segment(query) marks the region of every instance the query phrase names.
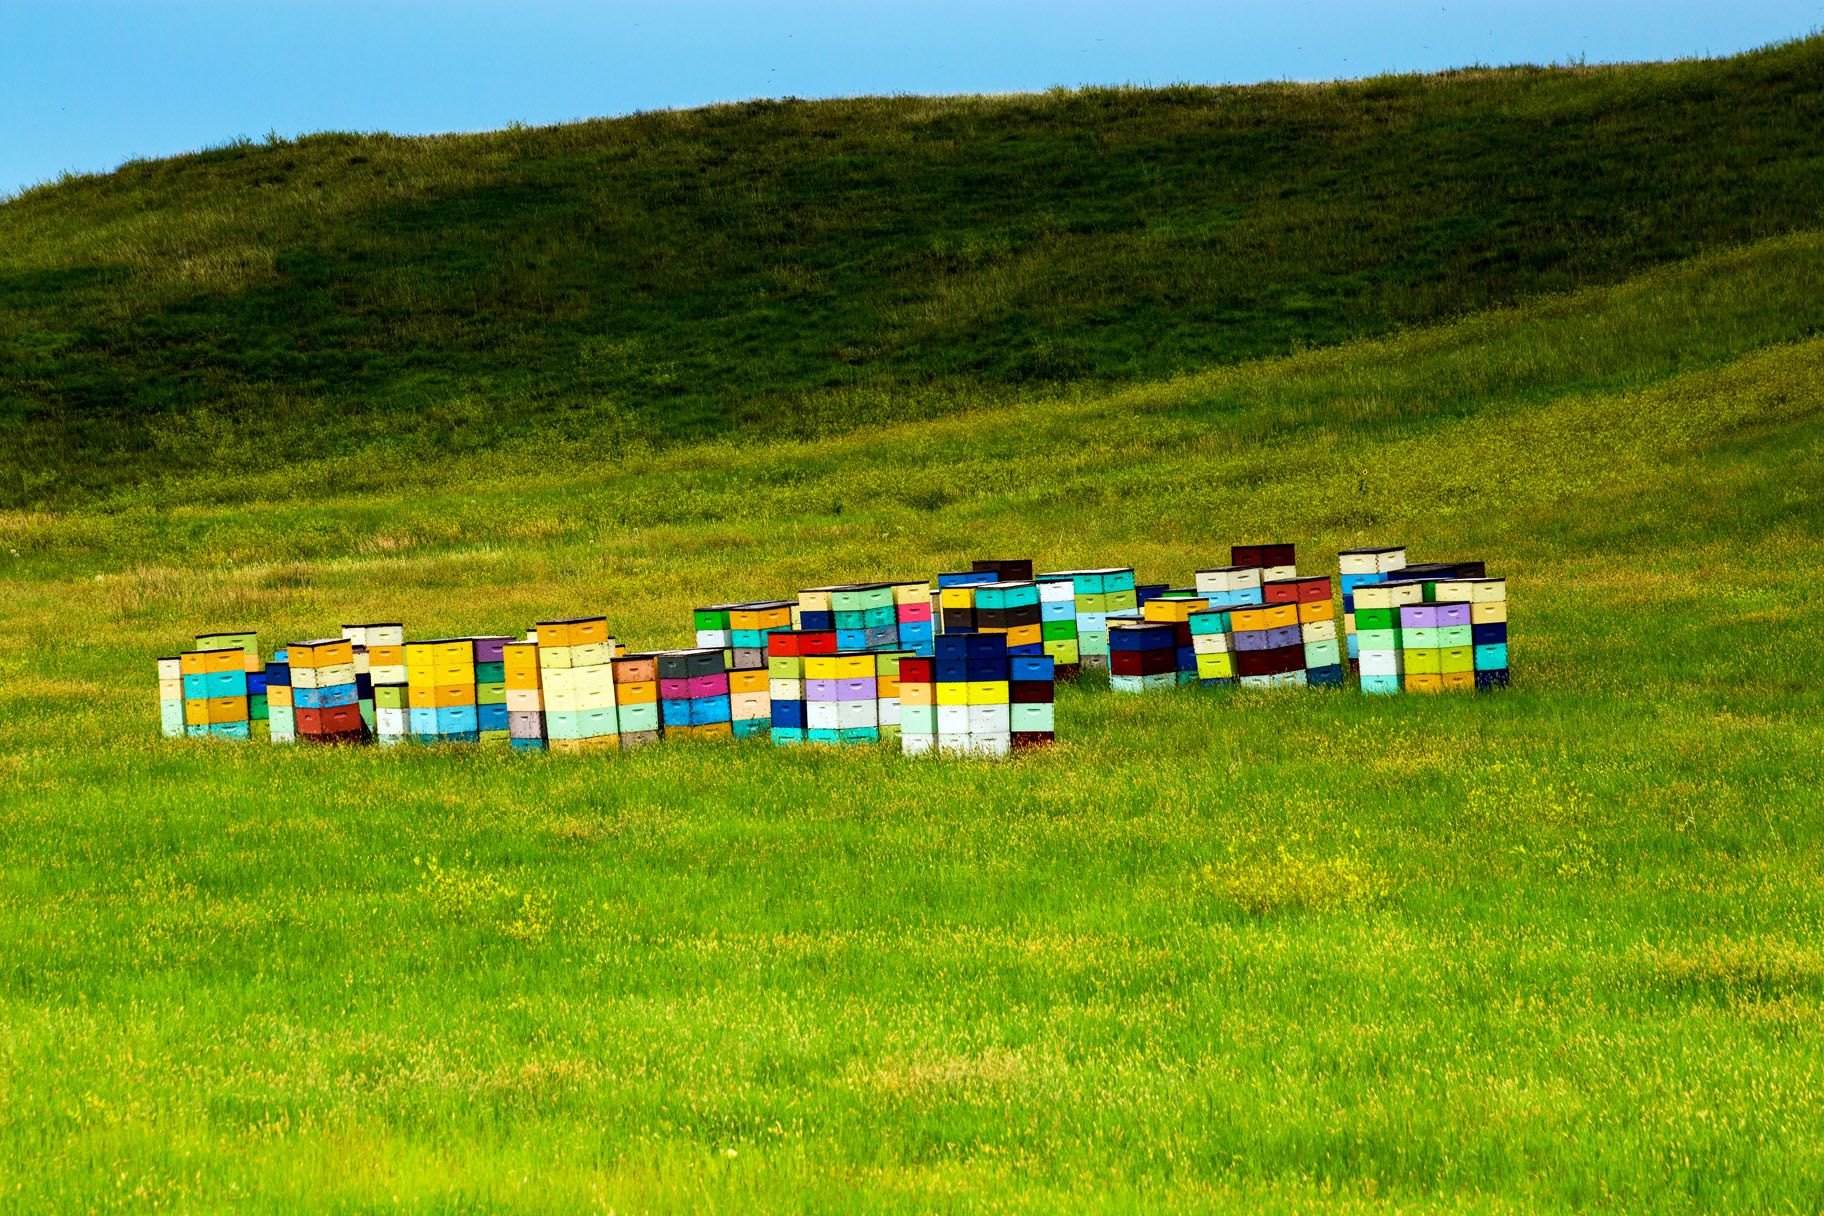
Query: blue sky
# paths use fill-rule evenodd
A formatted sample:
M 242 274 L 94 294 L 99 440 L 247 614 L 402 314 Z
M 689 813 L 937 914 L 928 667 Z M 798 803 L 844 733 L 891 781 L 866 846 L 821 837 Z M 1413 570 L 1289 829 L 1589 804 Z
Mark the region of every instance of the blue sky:
M 67 171 L 105 171 L 130 158 L 171 154 L 246 137 L 335 129 L 410 133 L 482 129 L 757 97 L 1018 91 L 1087 84 L 1313 80 L 1484 63 L 1636 60 L 1727 53 L 1824 29 L 1824 0 L 1213 0 L 883 3 L 872 0 L 642 0 L 630 3 L 508 0 L 0 0 L 0 196 Z

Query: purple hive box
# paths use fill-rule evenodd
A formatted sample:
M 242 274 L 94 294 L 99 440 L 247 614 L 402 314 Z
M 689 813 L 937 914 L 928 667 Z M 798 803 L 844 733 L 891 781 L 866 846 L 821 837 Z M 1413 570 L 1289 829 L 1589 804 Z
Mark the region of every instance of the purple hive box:
M 478 637 L 473 639 L 475 654 L 475 663 L 500 662 L 504 661 L 504 645 L 517 640 L 510 637 Z

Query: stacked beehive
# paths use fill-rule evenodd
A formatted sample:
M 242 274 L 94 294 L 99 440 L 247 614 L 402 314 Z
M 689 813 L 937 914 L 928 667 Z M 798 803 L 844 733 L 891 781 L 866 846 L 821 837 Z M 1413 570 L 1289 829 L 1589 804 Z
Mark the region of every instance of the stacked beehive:
M 896 734 L 901 726 L 899 668 L 908 651 L 840 651 L 835 630 L 801 630 L 771 635 L 769 639 L 769 689 L 771 733 L 776 744 L 873 742 Z
M 620 732 L 617 689 L 613 665 L 616 649 L 603 616 L 539 621 L 535 629 L 547 745 L 550 750 L 571 752 L 618 749 Z
M 352 643 L 342 637 L 293 643 L 286 648 L 296 737 L 315 742 L 364 742 L 368 731 L 360 712 Z
M 1304 673 L 1302 680 L 1278 681 L 1318 686 L 1341 686 L 1343 682 L 1342 649 L 1337 634 L 1333 583 L 1328 576 L 1300 576 L 1263 581 L 1262 590 L 1265 605 L 1290 604 L 1295 608 L 1298 643 L 1303 648 L 1299 665 Z
M 932 587 L 927 580 L 895 582 L 891 584 L 896 621 L 897 640 L 894 644 L 900 649 L 928 653 L 935 635 Z
M 184 684 L 182 668 L 183 662 L 180 656 L 163 656 L 156 659 L 160 712 L 161 734 L 167 737 L 183 737 L 186 733 Z
M 1475 686 L 1479 691 L 1507 687 L 1510 679 L 1508 644 L 1506 580 L 1487 576 L 1464 580 L 1470 584 L 1470 605 L 1474 654 Z
M 1175 671 L 1175 682 L 1181 685 L 1195 683 L 1199 680 L 1197 654 L 1189 621 L 1192 615 L 1209 607 L 1208 598 L 1191 591 L 1168 591 L 1148 597 L 1141 605 L 1142 621 L 1154 624 L 1171 625 L 1173 632 Z
M 413 740 L 424 743 L 479 742 L 480 724 L 476 698 L 476 652 L 473 638 L 443 638 L 405 644 L 408 731 Z M 298 677 L 294 660 L 294 684 Z
M 1361 690 L 1366 693 L 1389 694 L 1403 691 L 1405 667 L 1401 644 L 1400 611 L 1402 606 L 1423 603 L 1423 585 L 1418 583 L 1379 582 L 1357 586 L 1351 596 L 1357 648 L 1357 665 Z
M 973 612 L 976 631 L 1001 635 L 1009 654 L 1043 655 L 1043 623 L 1040 585 L 1031 581 L 997 581 L 966 588 L 973 596 Z
M 408 679 L 405 657 L 403 625 L 395 622 L 343 626 L 343 635 L 354 645 L 358 702 L 363 716 L 379 745 L 396 745 L 410 738 Z
M 197 651 L 236 649 L 241 650 L 241 670 L 245 673 L 246 720 L 250 726 L 246 737 L 251 737 L 252 731 L 269 720 L 269 699 L 267 694 L 264 664 L 260 658 L 256 632 L 237 631 L 198 635 L 195 641 Z M 241 731 L 217 732 L 212 729 L 211 733 L 231 737 L 242 737 Z
M 1054 697 L 1055 661 L 1047 655 L 1010 655 L 1001 634 L 947 634 L 936 639 L 932 658 L 904 657 L 898 670 L 902 720 L 901 751 L 909 755 L 936 751 L 991 756 L 1005 755 L 1015 748 L 1047 745 L 1055 739 Z
M 942 572 L 937 579 L 940 622 L 943 633 L 970 633 L 977 631 L 975 588 L 999 581 L 993 571 Z
M 502 649 L 502 667 L 510 746 L 515 750 L 538 751 L 547 749 L 542 677 L 536 640 L 508 642 Z
M 1231 546 L 1231 565 L 1235 567 L 1250 567 L 1260 570 L 1262 583 L 1272 580 L 1293 578 L 1297 576 L 1295 546 L 1290 544 L 1267 544 Z
M 1483 562 L 1405 564 L 1386 582 L 1358 585 L 1353 594 L 1362 689 L 1371 693 L 1455 691 L 1501 687 L 1508 683 L 1505 580 L 1487 577 Z
M 1185 623 L 1190 633 L 1195 664 L 1195 673 L 1200 683 L 1206 686 L 1219 687 L 1234 686 L 1238 681 L 1229 608 L 1210 607 L 1189 614 Z
M 791 628 L 793 603 L 789 601 L 762 601 L 722 605 L 696 609 L 693 614 L 697 648 L 719 648 L 728 651 L 726 665 L 728 670 L 764 669 L 766 652 L 765 639 L 769 632 Z
M 1342 600 L 1347 660 L 1353 665 L 1359 664 L 1360 639 L 1357 635 L 1354 597 L 1358 588 L 1390 582 L 1406 564 L 1405 547 L 1372 547 L 1341 551 L 1338 556 L 1339 584 Z
M 1436 574 L 1417 581 L 1423 593 L 1423 602 L 1401 606 L 1400 642 L 1405 662 L 1406 691 L 1464 691 L 1505 687 L 1509 680 L 1506 623 L 1506 580 L 1487 577 L 1482 563 L 1457 563 L 1429 568 Z M 1406 622 L 1409 617 L 1419 623 L 1409 629 Z M 1435 661 L 1437 681 L 1429 679 Z M 1435 647 L 1436 654 L 1419 653 Z
M 183 734 L 194 737 L 208 736 L 241 739 L 251 738 L 247 687 L 246 653 L 239 645 L 187 651 L 177 657 L 178 680 L 176 690 L 182 703 Z M 161 684 L 161 702 L 173 689 L 167 684 Z M 161 723 L 170 715 L 161 707 Z
M 660 707 L 660 690 L 657 656 L 653 654 L 621 654 L 614 658 L 612 664 L 621 748 L 627 750 L 660 739 L 663 726 Z
M 379 729 L 375 686 L 384 683 L 404 683 L 403 673 L 398 680 L 382 680 L 376 676 L 373 669 L 376 664 L 373 651 L 376 647 L 385 648 L 382 658 L 390 657 L 392 647 L 398 647 L 396 662 L 380 666 L 403 666 L 403 624 L 395 622 L 342 625 L 342 637 L 350 642 L 353 649 L 358 709 L 367 730 L 383 741 L 391 742 L 397 739 L 385 739 Z
M 1228 609 L 1237 677 L 1241 685 L 1248 687 L 1278 687 L 1305 684 L 1304 652 L 1296 602 L 1283 601 Z
M 895 585 L 884 583 L 858 583 L 806 589 L 798 597 L 798 628 L 802 631 L 835 633 L 839 649 L 846 652 L 893 648 L 899 645 L 898 620 Z
M 515 640 L 502 636 L 474 637 L 476 664 L 476 704 L 479 741 L 485 743 L 507 743 L 510 739 L 510 712 L 507 705 L 504 658 L 504 649 Z
M 1195 577 L 1196 590 L 1207 598 L 1211 608 L 1224 609 L 1259 605 L 1264 602 L 1262 587 L 1262 571 L 1258 566 L 1231 566 L 1196 571 Z
M 265 682 L 268 701 L 268 717 L 269 739 L 275 743 L 296 741 L 297 735 L 293 692 L 291 685 L 288 649 L 280 648 L 265 666 Z
M 1175 623 L 1120 619 L 1108 622 L 1110 690 L 1129 693 L 1172 688 L 1179 684 L 1179 652 L 1178 627 Z
M 656 656 L 662 730 L 667 737 L 730 737 L 732 733 L 729 677 L 724 650 L 701 647 L 660 653 Z
M 1078 664 L 1093 670 L 1107 670 L 1109 665 L 1109 623 L 1114 620 L 1139 619 L 1139 610 L 1136 579 L 1132 568 L 1100 568 L 1053 572 L 1040 576 L 1042 582 L 1070 582 L 1073 594 Z
M 1043 654 L 1053 659 L 1057 679 L 1074 679 L 1082 666 L 1074 580 L 1070 575 L 1046 574 L 1037 577 L 1040 599 Z

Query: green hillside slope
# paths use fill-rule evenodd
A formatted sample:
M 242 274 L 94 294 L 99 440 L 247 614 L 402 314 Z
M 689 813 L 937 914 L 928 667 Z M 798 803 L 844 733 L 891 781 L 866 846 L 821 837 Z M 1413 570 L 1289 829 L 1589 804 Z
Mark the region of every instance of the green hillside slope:
M 167 473 L 239 471 L 372 449 L 420 458 L 556 436 L 606 449 L 632 437 L 661 442 L 732 432 L 806 434 L 931 414 L 1063 383 L 1139 380 L 1382 333 L 1548 292 L 1619 279 L 1665 261 L 1818 224 L 1824 161 L 1824 41 L 1817 38 L 1723 61 L 1594 69 L 1477 71 L 1326 86 L 1093 91 L 1000 99 L 901 99 L 748 105 L 438 140 L 328 135 L 269 146 L 235 146 L 46 187 L 0 205 L 0 502 L 61 501 Z
M 0 513 L 0 1157 L 14 1208 L 845 1212 L 1808 1211 L 1824 1191 L 1823 887 L 1824 637 L 1824 336 L 1815 331 L 1824 234 L 1808 231 L 1432 328 L 1055 401 L 1035 398 L 838 435 L 593 453 L 551 440 L 450 461 L 367 458 L 116 491 L 105 509 Z M 875 575 L 928 574 L 990 550 L 1058 565 L 1131 560 L 1145 577 L 1181 583 L 1237 540 L 1296 539 L 1308 569 L 1349 543 L 1407 541 L 1418 558 L 1480 557 L 1511 578 L 1514 688 L 1497 696 L 1371 698 L 1350 692 L 1116 695 L 1090 684 L 1061 694 L 1059 748 L 1002 765 L 674 741 L 627 756 L 529 758 L 468 749 L 373 752 L 157 740 L 151 661 L 202 628 L 258 625 L 268 640 L 318 635 L 349 619 L 401 619 L 413 635 L 514 630 L 550 613 L 599 610 L 636 646 L 684 642 L 690 605 Z

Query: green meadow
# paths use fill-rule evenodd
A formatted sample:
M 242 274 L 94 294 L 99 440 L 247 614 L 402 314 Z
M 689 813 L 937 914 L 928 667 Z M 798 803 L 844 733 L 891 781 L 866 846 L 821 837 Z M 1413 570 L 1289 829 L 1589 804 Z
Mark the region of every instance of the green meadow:
M 756 397 L 695 386 L 733 411 L 707 431 L 620 409 L 575 378 L 517 414 L 520 388 L 455 387 L 449 413 L 411 405 L 403 371 L 324 439 L 332 398 L 276 387 L 274 411 L 246 411 L 257 375 L 216 394 L 134 338 L 113 350 L 159 405 L 84 412 L 44 369 L 12 381 L 18 459 L 0 533 L 0 1207 L 10 1211 L 1215 1212 L 1817 1211 L 1824 1206 L 1824 497 L 1824 228 L 1778 201 L 1818 155 L 1798 146 L 1716 183 L 1653 193 L 1658 214 L 1540 274 L 1424 288 L 1358 325 L 1255 333 L 1244 317 L 1142 366 L 1092 353 L 1126 338 L 1076 317 L 1005 313 L 1091 351 L 1084 376 L 938 375 L 882 357 L 897 408 L 822 419 L 815 387 L 779 373 L 780 424 L 741 420 Z M 1366 698 L 1351 689 L 1114 695 L 1090 677 L 1059 692 L 1059 746 L 1000 763 L 684 740 L 624 755 L 532 757 L 489 749 L 320 749 L 160 739 L 152 662 L 203 630 L 255 627 L 269 646 L 363 620 L 404 620 L 411 636 L 521 631 L 541 617 L 598 611 L 635 648 L 685 644 L 691 607 L 839 580 L 931 575 L 979 556 L 1030 556 L 1041 568 L 1122 563 L 1179 586 L 1239 543 L 1287 540 L 1318 573 L 1346 546 L 1404 542 L 1416 561 L 1479 557 L 1510 580 L 1513 689 L 1487 696 Z M 1747 116 L 1815 107 L 1817 40 L 1725 62 L 1224 92 L 1207 104 L 1265 107 L 1254 134 L 1378 95 L 1455 114 L 1471 147 L 1542 105 L 1605 107 L 1618 148 L 1662 106 L 1700 127 L 1760 138 Z M 48 236 L 11 258 L 10 359 L 101 375 L 49 319 L 90 265 Z M 27 232 L 115 197 L 121 225 L 147 184 L 303 155 L 289 146 L 225 151 L 60 185 L 0 205 L 0 231 Z M 709 158 L 738 115 L 714 111 L 599 125 L 655 155 Z M 157 305 L 169 282 L 125 268 L 119 303 L 82 324 L 248 308 L 248 282 Z M 1588 235 L 1576 192 L 1534 195 L 1533 221 Z M 1147 106 L 1139 93 L 1010 100 L 1004 107 Z M 210 232 L 272 200 L 226 186 Z M 990 102 L 865 104 L 992 118 Z M 811 123 L 816 107 L 772 107 L 752 121 Z M 574 142 L 596 127 L 498 137 Z M 491 374 L 536 382 L 536 366 L 504 360 Z M 162 468 L 187 437 L 216 445 Z M 720 341 L 674 320 L 677 343 Z

